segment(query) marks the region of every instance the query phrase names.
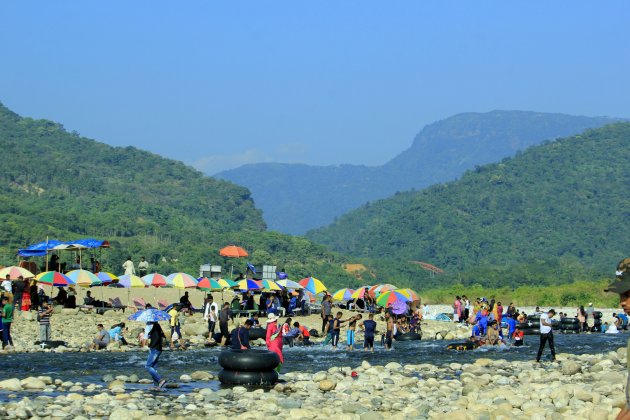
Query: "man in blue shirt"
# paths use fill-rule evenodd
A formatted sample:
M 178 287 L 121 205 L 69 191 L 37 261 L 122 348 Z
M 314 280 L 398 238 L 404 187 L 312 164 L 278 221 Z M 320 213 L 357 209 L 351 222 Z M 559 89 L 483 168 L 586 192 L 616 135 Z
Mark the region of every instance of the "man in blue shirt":
M 371 313 L 369 315 L 369 319 L 362 322 L 361 327 L 364 331 L 364 351 L 374 351 L 374 340 L 376 329 L 376 323 L 373 319 L 375 314 Z

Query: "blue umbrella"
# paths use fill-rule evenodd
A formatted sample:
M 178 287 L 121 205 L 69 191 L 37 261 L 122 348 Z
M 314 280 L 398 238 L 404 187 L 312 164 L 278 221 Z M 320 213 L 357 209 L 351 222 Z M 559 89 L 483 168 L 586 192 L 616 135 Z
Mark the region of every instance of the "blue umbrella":
M 135 313 L 128 317 L 128 320 L 143 322 L 151 322 L 166 321 L 171 319 L 170 315 L 164 311 L 159 310 L 153 308 L 144 310 Z

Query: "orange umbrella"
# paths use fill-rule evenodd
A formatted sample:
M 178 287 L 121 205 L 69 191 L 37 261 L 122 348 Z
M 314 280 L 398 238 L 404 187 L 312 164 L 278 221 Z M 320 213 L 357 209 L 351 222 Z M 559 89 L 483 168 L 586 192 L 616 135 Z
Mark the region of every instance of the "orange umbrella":
M 219 252 L 220 255 L 225 257 L 234 258 L 246 257 L 249 255 L 246 250 L 241 247 L 233 245 L 232 245 L 222 248 Z

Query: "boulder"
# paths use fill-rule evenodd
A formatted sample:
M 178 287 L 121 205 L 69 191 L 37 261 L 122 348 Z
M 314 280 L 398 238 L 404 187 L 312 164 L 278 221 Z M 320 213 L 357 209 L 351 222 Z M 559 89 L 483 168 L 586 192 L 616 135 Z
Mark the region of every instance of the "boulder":
M 186 323 L 183 327 L 183 334 L 190 336 L 201 336 L 208 337 L 209 334 L 207 325 L 203 324 L 191 323 Z
M 41 390 L 45 389 L 46 385 L 44 381 L 38 378 L 30 377 L 23 379 L 20 383 L 22 388 L 28 390 Z
M 323 381 L 319 382 L 319 388 L 320 390 L 325 392 L 333 390 L 336 386 L 336 382 L 329 380 L 321 380 Z
M 18 391 L 22 390 L 20 380 L 16 378 L 10 378 L 12 379 L 8 379 L 1 381 L 0 382 L 0 389 L 2 389 L 10 391 Z
M 204 371 L 194 371 L 190 376 L 192 380 L 199 381 L 207 381 L 212 380 L 213 377 L 211 373 Z
M 581 372 L 581 366 L 577 363 L 575 361 L 569 360 L 562 363 L 562 367 L 561 369 L 563 374 L 566 375 L 573 375 L 578 373 Z

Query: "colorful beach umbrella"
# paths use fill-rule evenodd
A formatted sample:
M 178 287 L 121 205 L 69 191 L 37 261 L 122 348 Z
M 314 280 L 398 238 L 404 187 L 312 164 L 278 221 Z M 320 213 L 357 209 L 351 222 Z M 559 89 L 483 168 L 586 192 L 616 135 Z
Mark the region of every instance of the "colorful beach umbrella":
M 77 286 L 85 287 L 89 287 L 102 285 L 103 282 L 93 273 L 87 270 L 79 269 L 68 272 L 67 275 L 70 279 L 74 281 Z
M 276 282 L 275 282 L 271 280 L 263 280 L 255 282 L 258 283 L 261 289 L 267 291 L 280 291 L 284 289 L 283 287 Z
M 111 273 L 107 272 L 99 272 L 94 274 L 99 278 L 103 284 L 113 283 L 111 282 L 118 280 L 117 276 Z
M 236 288 L 239 290 L 260 290 L 261 286 L 255 281 L 251 279 L 246 279 L 239 281 Z
M 118 284 L 126 288 L 143 288 L 147 286 L 140 277 L 132 274 L 127 274 L 119 277 Z
M 381 294 L 376 298 L 376 302 L 378 306 L 386 307 L 391 304 L 397 301 L 408 302 L 411 300 L 404 295 L 396 291 L 388 291 Z
M 170 316 L 167 312 L 152 308 L 153 309 L 148 309 L 135 312 L 135 313 L 128 317 L 128 320 L 143 322 L 154 322 L 165 321 L 170 320 Z
M 296 282 L 288 279 L 283 279 L 276 281 L 276 283 L 287 289 L 294 290 L 304 289 L 303 288 L 303 286 Z
M 238 258 L 245 257 L 249 256 L 249 255 L 246 250 L 241 247 L 233 245 L 232 245 L 222 248 L 218 253 L 222 256 L 230 258 Z
M 159 287 L 167 287 L 168 285 L 167 278 L 162 275 L 158 273 L 153 273 L 145 275 L 141 278 L 144 284 L 148 286 Z
M 57 287 L 64 287 L 74 285 L 74 281 L 67 276 L 59 272 L 53 271 L 49 271 L 38 274 L 35 278 L 39 283 Z
M 203 277 L 203 278 L 198 279 L 197 288 L 204 291 L 208 292 L 209 291 L 220 291 L 224 289 L 224 288 L 217 280 L 210 278 Z
M 197 279 L 190 275 L 182 272 L 170 274 L 167 278 L 167 282 L 170 286 L 181 289 L 189 288 L 193 288 L 197 286 Z
M 397 287 L 391 284 L 377 284 L 379 285 L 372 286 L 369 290 L 370 296 L 371 294 L 374 298 L 381 294 L 390 291 L 398 289 Z
M 228 288 L 226 289 L 238 287 L 236 282 L 232 280 L 219 278 L 217 281 L 223 288 Z
M 352 295 L 355 291 L 351 289 L 345 288 L 344 288 L 337 291 L 332 294 L 333 299 L 339 301 L 346 301 L 352 299 Z
M 369 290 L 370 286 L 365 286 L 358 289 L 353 293 L 351 297 L 354 299 L 364 299 L 366 294 L 369 294 Z
M 11 266 L 0 269 L 0 279 L 5 280 L 8 274 L 10 280 L 18 280 L 21 275 L 24 279 L 29 278 L 35 277 L 35 275 L 30 271 L 24 268 L 17 266 Z
M 312 293 L 317 294 L 323 292 L 327 290 L 326 286 L 319 280 L 313 277 L 309 277 L 299 281 L 299 284 Z
M 411 289 L 406 288 L 404 289 L 400 289 L 394 290 L 397 292 L 402 294 L 408 298 L 412 301 L 416 301 L 420 300 L 416 292 L 415 292 Z

